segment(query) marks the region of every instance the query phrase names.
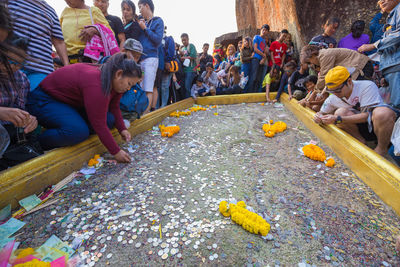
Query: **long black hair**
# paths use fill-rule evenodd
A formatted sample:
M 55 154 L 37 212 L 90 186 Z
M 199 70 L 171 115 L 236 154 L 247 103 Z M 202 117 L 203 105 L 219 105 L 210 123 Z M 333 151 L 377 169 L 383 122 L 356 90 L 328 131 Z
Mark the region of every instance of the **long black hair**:
M 142 72 L 141 68 L 134 60 L 128 59 L 126 53 L 117 53 L 108 59 L 106 63 L 100 66 L 101 74 L 102 90 L 105 96 L 110 95 L 112 88 L 112 82 L 117 71 L 122 70 L 123 77 L 135 77 L 142 78 Z
M 133 11 L 133 15 L 134 19 L 137 19 L 138 17 L 136 13 L 136 7 L 134 3 L 130 0 L 123 0 L 121 3 L 121 9 L 123 9 L 124 4 L 128 5 L 132 10 Z M 128 23 L 127 21 L 126 23 Z

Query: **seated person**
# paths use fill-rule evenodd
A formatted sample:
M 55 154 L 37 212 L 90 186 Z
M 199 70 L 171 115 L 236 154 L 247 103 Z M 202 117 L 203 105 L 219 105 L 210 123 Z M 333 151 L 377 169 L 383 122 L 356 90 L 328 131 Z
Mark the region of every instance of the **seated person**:
M 324 90 L 323 92 L 318 92 L 315 88 L 318 78 L 314 75 L 310 75 L 304 79 L 303 84 L 304 87 L 307 88 L 307 96 L 303 99 L 299 101 L 299 104 L 303 106 L 303 107 L 307 107 L 311 109 L 316 112 L 320 111 L 321 107 L 325 101 L 329 96 L 329 93 Z
M 109 130 L 114 124 L 124 140 L 131 141 L 131 136 L 124 123 L 120 108 L 120 100 L 123 94 L 138 82 L 142 76 L 142 69 L 132 60 L 128 59 L 124 53 L 118 53 L 109 58 L 107 62 L 101 66 L 89 64 L 75 64 L 64 67 L 48 75 L 35 91 L 31 92 L 27 107 L 30 113 L 36 116 L 40 124 L 46 128 L 38 138 L 43 149 L 47 150 L 59 147 L 75 145 L 87 139 L 92 132 L 96 133 L 103 144 L 118 162 L 130 162 L 131 156 L 120 148 Z
M 213 66 L 211 62 L 208 62 L 206 65 L 206 70 L 202 73 L 201 77 L 206 85 L 210 88 L 210 93 L 211 95 L 215 95 L 216 93 L 216 89 L 218 85 L 218 77 L 217 73 L 214 72 L 214 70 Z
M 333 37 L 339 27 L 341 21 L 337 18 L 329 18 L 323 26 L 324 32 L 323 34 L 313 37 L 311 40 L 312 43 L 319 44 L 318 46 L 330 48 L 336 48 L 337 46 L 337 41 Z
M 357 20 L 352 24 L 351 29 L 351 33 L 343 38 L 339 41 L 338 48 L 345 48 L 357 51 L 359 47 L 360 47 L 365 44 L 368 44 L 370 39 L 368 35 L 363 33 L 365 28 L 365 22 L 361 20 Z
M 289 99 L 295 98 L 296 100 L 300 100 L 304 98 L 307 94 L 307 90 L 303 85 L 304 80 L 308 75 L 309 77 L 309 69 L 308 64 L 300 64 L 300 69 L 295 71 L 289 79 L 288 90 L 289 95 Z
M 273 101 L 274 103 L 279 101 L 282 93 L 285 92 L 289 94 L 288 87 L 289 80 L 290 78 L 296 70 L 297 66 L 297 64 L 293 61 L 286 63 L 284 67 L 284 72 L 282 76 L 276 98 Z
M 316 123 L 328 125 L 333 123 L 363 143 L 367 140 L 377 140 L 377 145 L 374 151 L 383 156 L 387 153 L 394 125 L 399 112 L 383 102 L 376 84 L 371 81 L 353 81 L 348 70 L 344 67 L 338 66 L 328 72 L 325 78 L 327 90 L 331 94 L 325 101 L 320 111 L 315 115 L 314 120 Z
M 210 90 L 208 86 L 206 85 L 201 77 L 197 77 L 196 81 L 195 82 L 192 86 L 191 91 L 191 96 L 195 99 L 200 96 L 206 96 L 209 92 Z
M 263 91 L 265 87 L 266 97 L 268 102 L 271 102 L 269 95 L 270 91 L 277 91 L 279 88 L 279 86 L 281 78 L 281 73 L 280 68 L 279 66 L 274 64 L 271 69 L 271 70 L 264 78 L 262 85 Z
M 242 80 L 242 76 L 240 74 L 240 68 L 237 66 L 231 66 L 225 81 L 224 77 L 220 79 L 222 87 L 217 89 L 217 94 L 223 95 L 234 94 L 240 94 L 242 91 L 244 87 Z
M 1 140 L 9 144 L 2 147 L 3 156 L 0 160 L 0 170 L 3 170 L 33 158 L 43 153 L 40 147 L 36 143 L 32 133 L 36 128 L 38 124 L 36 117 L 32 116 L 25 108 L 27 101 L 27 97 L 30 90 L 30 84 L 27 76 L 19 70 L 23 66 L 26 55 L 27 46 L 23 47 L 13 42 L 11 47 L 4 43 L 0 43 L 0 56 L 6 60 L 0 62 L 0 124 L 3 129 L 3 138 L 8 136 L 8 140 Z M 31 146 L 35 144 L 34 151 L 25 153 L 19 150 L 19 154 L 17 158 L 9 154 L 13 151 L 17 151 L 17 147 L 21 145 L 21 141 L 27 141 Z M 7 135 L 4 131 L 4 128 L 7 132 Z

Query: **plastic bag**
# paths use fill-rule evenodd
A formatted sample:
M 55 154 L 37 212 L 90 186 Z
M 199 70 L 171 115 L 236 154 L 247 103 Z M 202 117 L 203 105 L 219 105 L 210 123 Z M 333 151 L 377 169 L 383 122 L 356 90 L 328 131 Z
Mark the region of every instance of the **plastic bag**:
M 394 147 L 394 152 L 395 156 L 400 156 L 400 119 L 398 119 L 394 126 L 393 132 L 392 134 L 391 141 Z

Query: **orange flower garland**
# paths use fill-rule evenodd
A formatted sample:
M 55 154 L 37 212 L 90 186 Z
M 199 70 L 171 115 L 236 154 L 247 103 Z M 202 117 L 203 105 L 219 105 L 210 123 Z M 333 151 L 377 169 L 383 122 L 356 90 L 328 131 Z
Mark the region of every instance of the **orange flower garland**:
M 280 133 L 285 131 L 287 128 L 287 126 L 285 122 L 279 121 L 273 124 L 273 120 L 269 120 L 270 124 L 264 124 L 262 128 L 265 133 L 265 136 L 270 138 L 274 137 L 276 133 Z
M 335 164 L 335 160 L 333 158 L 329 158 L 329 160 L 328 158 L 325 165 L 328 167 L 333 168 Z
M 88 165 L 89 167 L 93 167 L 97 165 L 98 164 L 99 164 L 100 155 L 98 154 L 96 154 L 93 158 L 89 160 Z
M 313 144 L 310 144 L 303 147 L 302 150 L 305 156 L 313 160 L 324 162 L 326 160 L 326 156 L 324 151 L 319 147 Z
M 180 127 L 178 126 L 171 126 L 165 127 L 164 125 L 160 125 L 159 127 L 161 134 L 162 137 L 169 137 L 169 138 L 178 133 L 179 133 L 180 129 Z

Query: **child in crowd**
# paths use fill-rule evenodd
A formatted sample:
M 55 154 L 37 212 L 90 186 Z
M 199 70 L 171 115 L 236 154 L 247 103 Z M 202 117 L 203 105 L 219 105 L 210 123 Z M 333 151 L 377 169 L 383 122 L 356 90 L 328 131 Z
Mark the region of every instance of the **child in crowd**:
M 276 98 L 273 101 L 274 103 L 279 101 L 282 93 L 285 92 L 289 94 L 290 97 L 291 95 L 291 90 L 289 93 L 288 89 L 289 89 L 288 83 L 289 85 L 289 80 L 292 76 L 295 71 L 296 71 L 297 65 L 294 61 L 289 61 L 291 62 L 286 63 L 284 67 L 284 72 L 281 78 L 281 80 L 279 86 L 279 87 Z
M 233 44 L 229 44 L 228 49 L 227 47 L 227 52 L 226 57 L 227 55 L 227 62 L 229 63 L 229 67 L 235 65 L 235 62 L 240 59 L 238 59 L 235 47 Z
M 321 92 L 318 92 L 315 88 L 318 80 L 317 76 L 311 75 L 304 80 L 304 87 L 306 87 L 308 92 L 307 96 L 298 103 L 304 107 L 307 107 L 311 109 L 316 112 L 319 112 L 325 100 L 329 97 L 329 93 L 325 91 Z
M 218 94 L 237 94 L 241 93 L 244 86 L 242 82 L 241 81 L 242 77 L 239 72 L 240 71 L 239 67 L 235 66 L 231 66 L 229 70 L 228 75 L 226 81 L 222 77 L 220 80 L 222 87 L 223 88 L 218 88 L 217 93 Z
M 270 72 L 266 75 L 263 81 L 263 85 L 262 83 L 263 91 L 265 87 L 267 102 L 269 102 L 271 101 L 269 97 L 270 90 L 271 91 L 277 91 L 279 87 L 281 76 L 281 68 L 277 65 L 273 65 Z
M 202 78 L 197 76 L 196 81 L 193 85 L 191 89 L 191 96 L 195 99 L 199 96 L 203 96 L 207 95 L 207 94 L 210 90 L 208 86 L 204 82 Z
M 244 38 L 243 38 L 241 50 L 241 54 L 240 56 L 242 64 L 241 71 L 242 72 L 244 77 L 248 77 L 250 73 L 251 69 L 251 63 L 253 51 L 252 43 L 252 39 L 248 36 Z
M 287 46 L 286 57 L 285 63 L 287 62 L 291 62 L 289 61 L 294 60 L 294 43 L 293 43 L 291 34 L 289 33 L 284 41 L 284 42 Z
M 300 65 L 300 69 L 295 71 L 289 80 L 288 90 L 290 100 L 293 96 L 296 100 L 300 100 L 304 98 L 307 94 L 307 90 L 303 85 L 304 80 L 308 75 L 309 77 L 309 69 L 308 64 L 304 63 Z
M 313 37 L 311 41 L 313 43 L 318 44 L 323 47 L 330 48 L 336 48 L 337 46 L 337 41 L 333 37 L 339 27 L 341 21 L 337 18 L 329 18 L 323 26 L 324 32 L 323 34 Z
M 272 65 L 274 64 L 278 66 L 282 69 L 283 68 L 286 56 L 286 52 L 288 48 L 284 41 L 286 41 L 287 37 L 290 33 L 285 29 L 283 30 L 282 30 L 277 41 L 272 42 L 272 43 L 269 49 L 271 53 L 271 57 Z
M 216 89 L 218 85 L 218 76 L 216 72 L 214 72 L 213 64 L 210 62 L 206 64 L 206 70 L 202 73 L 201 77 L 206 85 L 210 88 L 210 93 L 211 95 L 215 95 L 216 93 Z

